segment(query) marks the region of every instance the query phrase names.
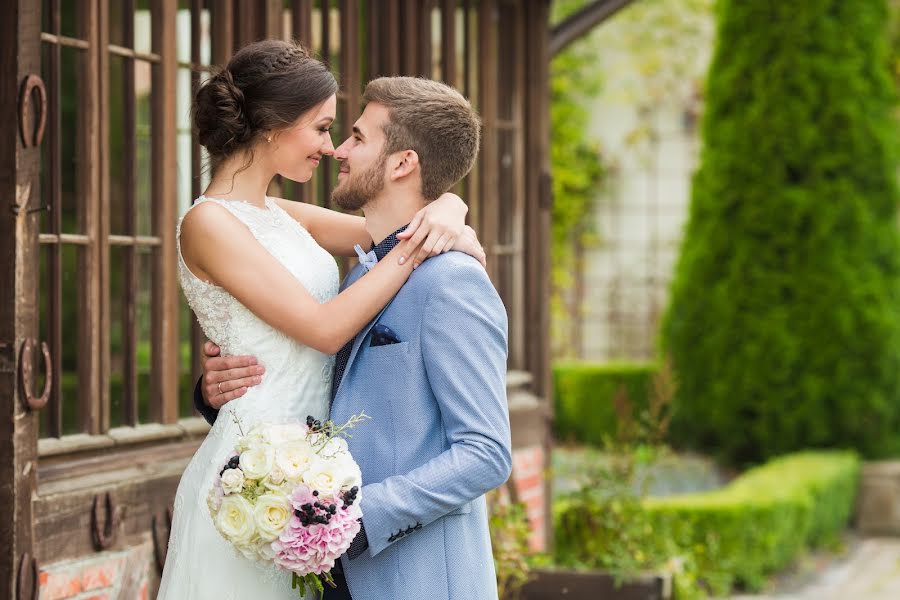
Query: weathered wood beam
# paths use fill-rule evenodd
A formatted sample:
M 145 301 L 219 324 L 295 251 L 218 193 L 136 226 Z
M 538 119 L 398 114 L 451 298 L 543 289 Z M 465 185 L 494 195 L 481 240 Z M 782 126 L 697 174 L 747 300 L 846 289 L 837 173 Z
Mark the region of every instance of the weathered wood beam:
M 584 7 L 558 24 L 552 27 L 550 38 L 549 51 L 551 59 L 573 42 L 590 32 L 596 26 L 626 6 L 630 4 L 635 0 L 595 0 Z

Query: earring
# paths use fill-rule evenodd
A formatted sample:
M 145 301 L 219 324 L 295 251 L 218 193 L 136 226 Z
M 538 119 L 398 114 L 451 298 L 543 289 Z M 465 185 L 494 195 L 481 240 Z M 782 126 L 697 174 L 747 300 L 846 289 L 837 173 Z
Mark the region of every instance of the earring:
M 270 142 L 272 141 L 272 137 L 270 135 L 267 139 L 267 142 L 271 143 Z

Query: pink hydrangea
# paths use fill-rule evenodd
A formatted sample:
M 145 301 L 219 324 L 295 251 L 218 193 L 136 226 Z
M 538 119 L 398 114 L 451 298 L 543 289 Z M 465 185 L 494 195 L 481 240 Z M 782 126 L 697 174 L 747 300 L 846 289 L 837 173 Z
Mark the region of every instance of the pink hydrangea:
M 337 558 L 344 554 L 360 529 L 358 508 L 354 507 L 344 511 L 342 501 L 336 500 L 338 509 L 327 524 L 302 525 L 300 518 L 294 516 L 280 535 L 279 539 L 272 543 L 276 564 L 301 576 L 313 573 L 318 575 L 331 570 Z M 305 504 L 311 504 L 318 500 L 307 486 L 300 485 L 293 491 L 291 498 L 291 502 L 295 509 L 299 509 Z

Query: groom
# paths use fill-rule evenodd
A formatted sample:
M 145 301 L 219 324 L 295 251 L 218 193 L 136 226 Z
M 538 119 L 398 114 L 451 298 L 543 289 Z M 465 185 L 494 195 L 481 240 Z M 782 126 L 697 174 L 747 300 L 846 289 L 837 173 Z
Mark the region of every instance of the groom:
M 510 432 L 505 389 L 507 358 L 507 315 L 499 297 L 478 260 L 456 251 L 431 258 L 420 265 L 387 307 L 336 355 L 330 418 L 338 424 L 363 411 L 373 417 L 355 428 L 347 444 L 362 470 L 362 529 L 336 570 L 337 590 L 326 590 L 325 598 L 424 600 L 498 598 L 484 494 L 505 482 L 511 470 Z M 480 120 L 462 94 L 439 82 L 407 77 L 373 79 L 365 89 L 366 108 L 353 127 L 353 134 L 333 154 L 342 164 L 332 199 L 345 210 L 363 210 L 374 247 L 347 276 L 341 289 L 353 284 L 397 244 L 397 237 L 418 210 L 457 183 L 472 168 L 479 146 Z M 250 357 L 208 360 L 203 376 L 233 389 L 236 382 L 257 373 Z M 194 402 L 208 421 L 214 422 L 221 399 L 210 402 L 204 395 L 209 387 L 198 384 Z

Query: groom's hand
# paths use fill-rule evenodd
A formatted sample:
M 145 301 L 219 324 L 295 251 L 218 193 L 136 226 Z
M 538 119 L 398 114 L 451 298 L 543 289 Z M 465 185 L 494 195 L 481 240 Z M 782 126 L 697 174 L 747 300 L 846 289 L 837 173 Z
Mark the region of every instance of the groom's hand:
M 203 399 L 205 404 L 217 410 L 228 402 L 244 395 L 248 388 L 260 383 L 265 370 L 262 365 L 258 365 L 255 356 L 238 356 L 220 357 L 220 348 L 208 340 L 204 345 L 204 351 L 201 360 L 203 368 L 203 384 L 201 388 Z

